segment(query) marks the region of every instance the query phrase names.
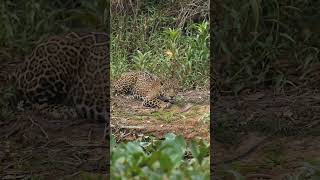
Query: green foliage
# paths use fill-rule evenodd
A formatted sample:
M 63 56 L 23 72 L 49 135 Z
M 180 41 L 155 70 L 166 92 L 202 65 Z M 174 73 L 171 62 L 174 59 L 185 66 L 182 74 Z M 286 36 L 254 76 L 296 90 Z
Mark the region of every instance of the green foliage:
M 187 144 L 182 136 L 176 136 L 173 134 L 166 134 L 165 140 L 159 141 L 161 140 L 150 139 L 142 141 L 139 141 L 117 144 L 115 142 L 113 138 L 111 141 L 112 156 L 111 161 L 111 175 L 112 179 L 187 179 L 210 179 L 209 146 L 205 141 L 193 141 Z M 193 157 L 186 159 L 185 156 L 190 151 Z
M 172 22 L 174 22 L 174 17 L 163 13 L 163 9 L 157 9 L 153 6 L 146 6 L 146 11 L 131 17 L 126 14 L 112 17 L 111 50 L 111 74 L 113 79 L 117 77 L 124 72 L 132 70 L 146 70 L 160 76 L 165 75 L 169 76 L 173 74 L 181 80 L 185 88 L 189 87 L 202 86 L 208 84 L 209 80 L 209 25 L 207 21 L 196 23 L 191 22 L 187 23 L 184 28 L 172 26 Z
M 69 16 L 66 20 L 73 22 L 78 22 L 82 23 L 85 27 L 90 27 L 91 29 L 98 30 L 103 30 L 109 32 L 110 7 L 109 0 L 97 0 L 91 1 L 83 0 L 79 0 L 81 7 L 68 10 L 66 10 Z
M 237 93 L 246 87 L 267 86 L 273 85 L 277 92 L 284 91 L 286 87 L 295 86 L 308 82 L 312 82 L 311 78 L 315 75 L 310 72 L 315 64 L 319 64 L 319 25 L 315 19 L 319 19 L 320 15 L 316 9 L 319 9 L 319 2 L 294 0 L 292 1 L 280 1 L 274 0 L 270 1 L 250 0 L 252 1 L 239 0 L 227 0 L 222 2 L 219 12 L 222 12 L 223 18 L 219 24 L 213 28 L 216 40 L 214 46 L 218 54 L 222 54 L 225 58 L 230 59 L 226 66 L 220 67 L 221 75 L 217 82 L 221 84 Z
M 49 5 L 43 1 L 33 1 L 35 0 L 25 2 L 19 1 L 19 2 L 11 0 L 0 1 L 1 11 L 1 19 L 0 23 L 1 29 L 0 37 L 1 47 L 5 47 L 10 50 L 17 49 L 18 52 L 23 52 L 27 50 L 34 41 L 39 39 L 39 35 L 45 35 L 49 30 L 53 31 L 62 27 L 54 21 L 55 17 L 61 13 L 60 9 L 52 10 Z
M 69 1 L 64 5 L 58 5 L 54 2 L 41 0 L 39 1 L 33 0 L 27 1 L 5 0 L 0 2 L 0 54 L 6 54 L 7 57 L 11 58 L 13 54 L 19 54 L 20 57 L 28 53 L 39 40 L 53 34 L 57 34 L 72 30 L 87 29 L 99 30 L 100 29 L 107 30 L 109 25 L 109 1 L 103 0 L 88 1 L 84 0 L 78 1 L 78 4 Z

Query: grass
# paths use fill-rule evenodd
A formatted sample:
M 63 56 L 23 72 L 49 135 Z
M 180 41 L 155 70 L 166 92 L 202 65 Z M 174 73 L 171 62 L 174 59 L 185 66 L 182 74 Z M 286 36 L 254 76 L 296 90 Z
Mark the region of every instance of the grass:
M 184 113 L 179 113 L 172 111 L 157 111 L 159 112 L 155 112 L 154 111 L 153 116 L 155 119 L 169 123 L 173 121 L 175 121 L 184 120 L 186 117 Z
M 185 89 L 206 86 L 209 82 L 209 45 L 216 50 L 213 54 L 218 55 L 214 65 L 219 73 L 219 78 L 214 77 L 222 90 L 232 90 L 236 95 L 247 87 L 254 89 L 269 87 L 282 94 L 291 87 L 311 87 L 319 82 L 317 67 L 319 63 L 319 11 L 319 2 L 310 0 L 304 1 L 299 0 L 283 1 L 274 0 L 266 1 L 224 0 L 218 10 L 223 18 L 220 24 L 209 26 L 208 21 L 206 7 L 208 1 L 195 0 L 169 1 L 149 1 L 145 0 L 137 1 L 116 0 L 111 2 L 112 15 L 111 20 L 112 27 L 111 38 L 111 71 L 112 79 L 116 78 L 123 72 L 133 70 L 147 70 L 160 76 L 173 74 L 179 77 Z M 0 31 L 0 61 L 20 58 L 29 53 L 32 47 L 41 39 L 53 34 L 61 33 L 74 28 L 107 29 L 109 24 L 108 1 L 102 0 L 90 1 L 80 0 L 80 5 L 61 6 L 41 0 L 37 1 L 20 2 L 12 0 L 0 1 L 1 12 Z M 224 118 L 228 123 L 218 122 L 216 139 L 226 142 L 232 142 L 239 133 L 240 122 L 232 119 L 238 119 L 227 114 Z M 121 145 L 115 147 L 126 156 L 129 152 L 128 163 L 133 158 L 137 158 L 137 162 L 132 162 L 126 172 L 131 173 L 136 173 L 135 168 L 143 165 L 140 160 L 149 158 L 154 151 L 147 152 L 138 150 L 138 155 L 133 151 L 125 151 L 129 146 L 139 150 L 136 142 L 130 145 Z M 1 93 L 0 98 L 0 119 L 9 117 L 7 93 Z M 188 161 L 183 161 L 178 169 L 187 172 L 209 168 L 196 163 L 191 165 L 194 169 L 187 169 Z M 311 163 L 306 163 L 304 167 L 309 167 L 308 171 L 319 173 Z M 265 124 L 266 130 L 281 129 L 283 125 L 275 127 L 268 127 L 276 123 Z M 209 30 L 213 30 L 214 39 L 213 44 L 209 44 Z M 167 114 L 164 119 L 170 121 L 174 116 Z M 177 169 L 168 172 L 169 176 L 173 176 Z M 203 120 L 208 122 L 208 114 L 204 114 Z M 277 157 L 271 157 L 272 163 Z M 115 170 L 119 172 L 120 165 Z M 145 173 L 152 173 L 147 169 Z M 254 127 L 261 126 L 253 124 Z
M 319 39 L 319 26 L 315 19 L 319 19 L 320 15 L 316 7 L 319 7 L 319 3 L 312 1 L 302 1 L 298 0 L 288 1 L 243 1 L 227 0 L 218 5 L 220 14 L 224 18 L 213 29 L 215 41 L 213 45 L 215 52 L 218 56 L 216 62 L 216 70 L 220 75 L 216 82 L 226 90 L 231 90 L 236 94 L 247 87 L 252 89 L 269 87 L 278 93 L 284 92 L 289 88 L 309 85 L 312 86 L 316 75 L 313 67 L 319 64 L 319 49 L 318 45 Z
M 91 30 L 107 30 L 109 25 L 109 13 L 108 15 L 109 8 L 108 1 L 102 0 L 97 0 L 90 3 L 84 0 L 80 0 L 75 3 L 68 3 L 60 5 L 58 3 L 50 2 L 42 0 L 38 1 L 33 0 L 26 2 L 20 2 L 12 0 L 0 1 L 0 14 L 1 18 L 0 25 L 0 57 L 4 57 L 11 60 L 15 58 L 14 55 L 18 54 L 18 58 L 21 58 L 28 53 L 39 40 L 47 37 L 50 35 L 57 34 L 74 30 L 84 29 Z
M 120 75 L 125 72 L 133 70 L 146 70 L 155 74 L 161 77 L 169 77 L 173 75 L 181 80 L 183 87 L 188 88 L 207 85 L 209 82 L 209 25 L 207 19 L 199 23 L 188 22 L 184 28 L 176 27 L 172 27 L 172 22 L 175 22 L 173 16 L 164 14 L 163 9 L 158 9 L 154 6 L 147 6 L 145 11 L 141 11 L 133 17 L 126 15 L 122 15 L 113 16 L 112 20 L 111 45 L 111 75 L 112 79 L 116 79 Z

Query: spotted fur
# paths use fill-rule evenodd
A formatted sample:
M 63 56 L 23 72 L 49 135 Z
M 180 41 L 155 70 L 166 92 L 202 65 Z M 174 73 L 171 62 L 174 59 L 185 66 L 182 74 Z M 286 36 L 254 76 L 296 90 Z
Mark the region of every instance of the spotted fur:
M 60 113 L 65 109 L 72 108 L 81 117 L 93 120 L 98 120 L 104 122 L 108 119 L 109 79 L 109 63 L 108 48 L 109 36 L 105 33 L 94 32 L 78 33 L 73 32 L 68 34 L 50 37 L 45 41 L 39 43 L 18 67 L 14 74 L 15 85 L 18 93 L 24 101 L 29 103 L 36 107 L 42 111 L 46 109 L 48 113 L 57 114 L 52 111 Z M 69 108 L 63 108 L 64 106 Z
M 170 79 L 165 82 L 161 80 L 156 76 L 148 72 L 140 71 L 133 72 L 129 72 L 122 74 L 118 80 L 114 84 L 114 90 L 115 94 L 129 94 L 133 95 L 137 99 L 143 100 L 143 105 L 148 107 L 157 108 L 164 108 L 173 103 L 177 94 L 178 87 L 179 87 L 177 79 Z

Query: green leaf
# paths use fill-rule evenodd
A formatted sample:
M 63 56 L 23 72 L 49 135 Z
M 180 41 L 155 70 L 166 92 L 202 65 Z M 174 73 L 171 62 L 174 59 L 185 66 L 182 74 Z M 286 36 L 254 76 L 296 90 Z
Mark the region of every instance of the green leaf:
M 172 133 L 169 133 L 165 135 L 165 140 L 174 140 L 176 136 L 176 135 Z
M 164 154 L 166 153 L 161 153 L 160 156 L 159 163 L 160 161 L 160 166 L 163 171 L 168 172 L 172 169 L 173 169 L 174 165 L 174 164 L 169 156 L 170 155 Z
M 126 149 L 129 154 L 141 153 L 144 154 L 144 152 L 142 148 L 138 143 L 130 142 L 126 145 Z
M 255 23 L 255 32 L 259 31 L 258 30 L 260 17 L 260 5 L 261 1 L 257 0 L 250 0 L 250 4 L 253 12 L 254 13 Z
M 149 157 L 147 160 L 147 164 L 150 168 L 155 162 L 159 161 L 161 154 L 161 152 L 159 151 L 155 151 L 157 152 L 153 152 Z

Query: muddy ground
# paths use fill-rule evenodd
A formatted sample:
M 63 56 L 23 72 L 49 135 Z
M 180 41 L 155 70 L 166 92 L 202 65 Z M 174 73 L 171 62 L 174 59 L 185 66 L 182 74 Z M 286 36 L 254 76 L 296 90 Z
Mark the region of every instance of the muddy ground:
M 162 110 L 154 110 L 149 108 L 143 107 L 142 102 L 134 99 L 130 96 L 120 95 L 112 98 L 111 120 L 118 141 L 128 140 L 132 140 L 144 135 L 152 135 L 159 139 L 163 138 L 166 133 L 173 133 L 177 135 L 182 135 L 187 139 L 201 138 L 210 141 L 210 131 L 209 127 L 210 123 L 210 106 L 209 91 L 187 91 L 179 94 L 175 104 L 170 107 L 170 108 Z
M 106 140 L 105 124 L 101 123 L 91 122 L 81 119 L 75 119 L 65 120 L 49 118 L 31 111 L 15 112 L 14 114 L 8 115 L 6 119 L 1 119 L 0 124 L 0 179 L 67 179 L 82 179 L 89 175 L 94 177 L 97 176 L 108 177 L 109 161 L 108 151 L 109 145 Z
M 252 179 L 260 176 L 266 179 L 280 179 L 284 174 L 296 172 L 303 162 L 319 157 L 320 141 L 319 125 L 320 119 L 320 100 L 319 91 L 313 90 L 290 91 L 286 94 L 275 95 L 272 91 L 245 92 L 237 96 L 222 94 L 215 103 L 214 120 L 211 127 L 214 136 L 212 146 L 214 153 L 212 164 L 216 174 L 220 177 L 226 177 L 224 169 L 232 169 Z M 0 177 L 7 179 L 21 179 L 35 176 L 47 179 L 58 179 L 63 176 L 73 180 L 83 176 L 83 172 L 87 172 L 105 175 L 108 168 L 107 158 L 107 151 L 108 147 L 104 137 L 105 125 L 79 119 L 66 121 L 49 119 L 33 112 L 18 113 L 11 119 L 0 121 Z M 161 139 L 167 133 L 171 132 L 184 135 L 186 139 L 201 138 L 210 141 L 210 122 L 209 91 L 195 90 L 184 92 L 179 94 L 176 104 L 163 111 L 156 111 L 143 107 L 140 102 L 129 96 L 122 96 L 112 97 L 111 117 L 112 129 L 117 141 L 125 141 L 132 140 L 144 135 L 152 135 Z
M 214 112 L 215 120 L 212 130 L 215 137 L 211 146 L 215 155 L 213 164 L 216 174 L 228 180 L 225 170 L 234 170 L 245 176 L 245 179 L 285 179 L 285 177 L 296 175 L 306 167 L 302 163 L 309 163 L 316 159 L 320 160 L 320 98 L 318 90 L 304 89 L 299 89 L 276 95 L 271 91 L 265 91 L 249 92 L 243 93 L 238 96 L 225 95 L 220 97 L 216 103 Z

